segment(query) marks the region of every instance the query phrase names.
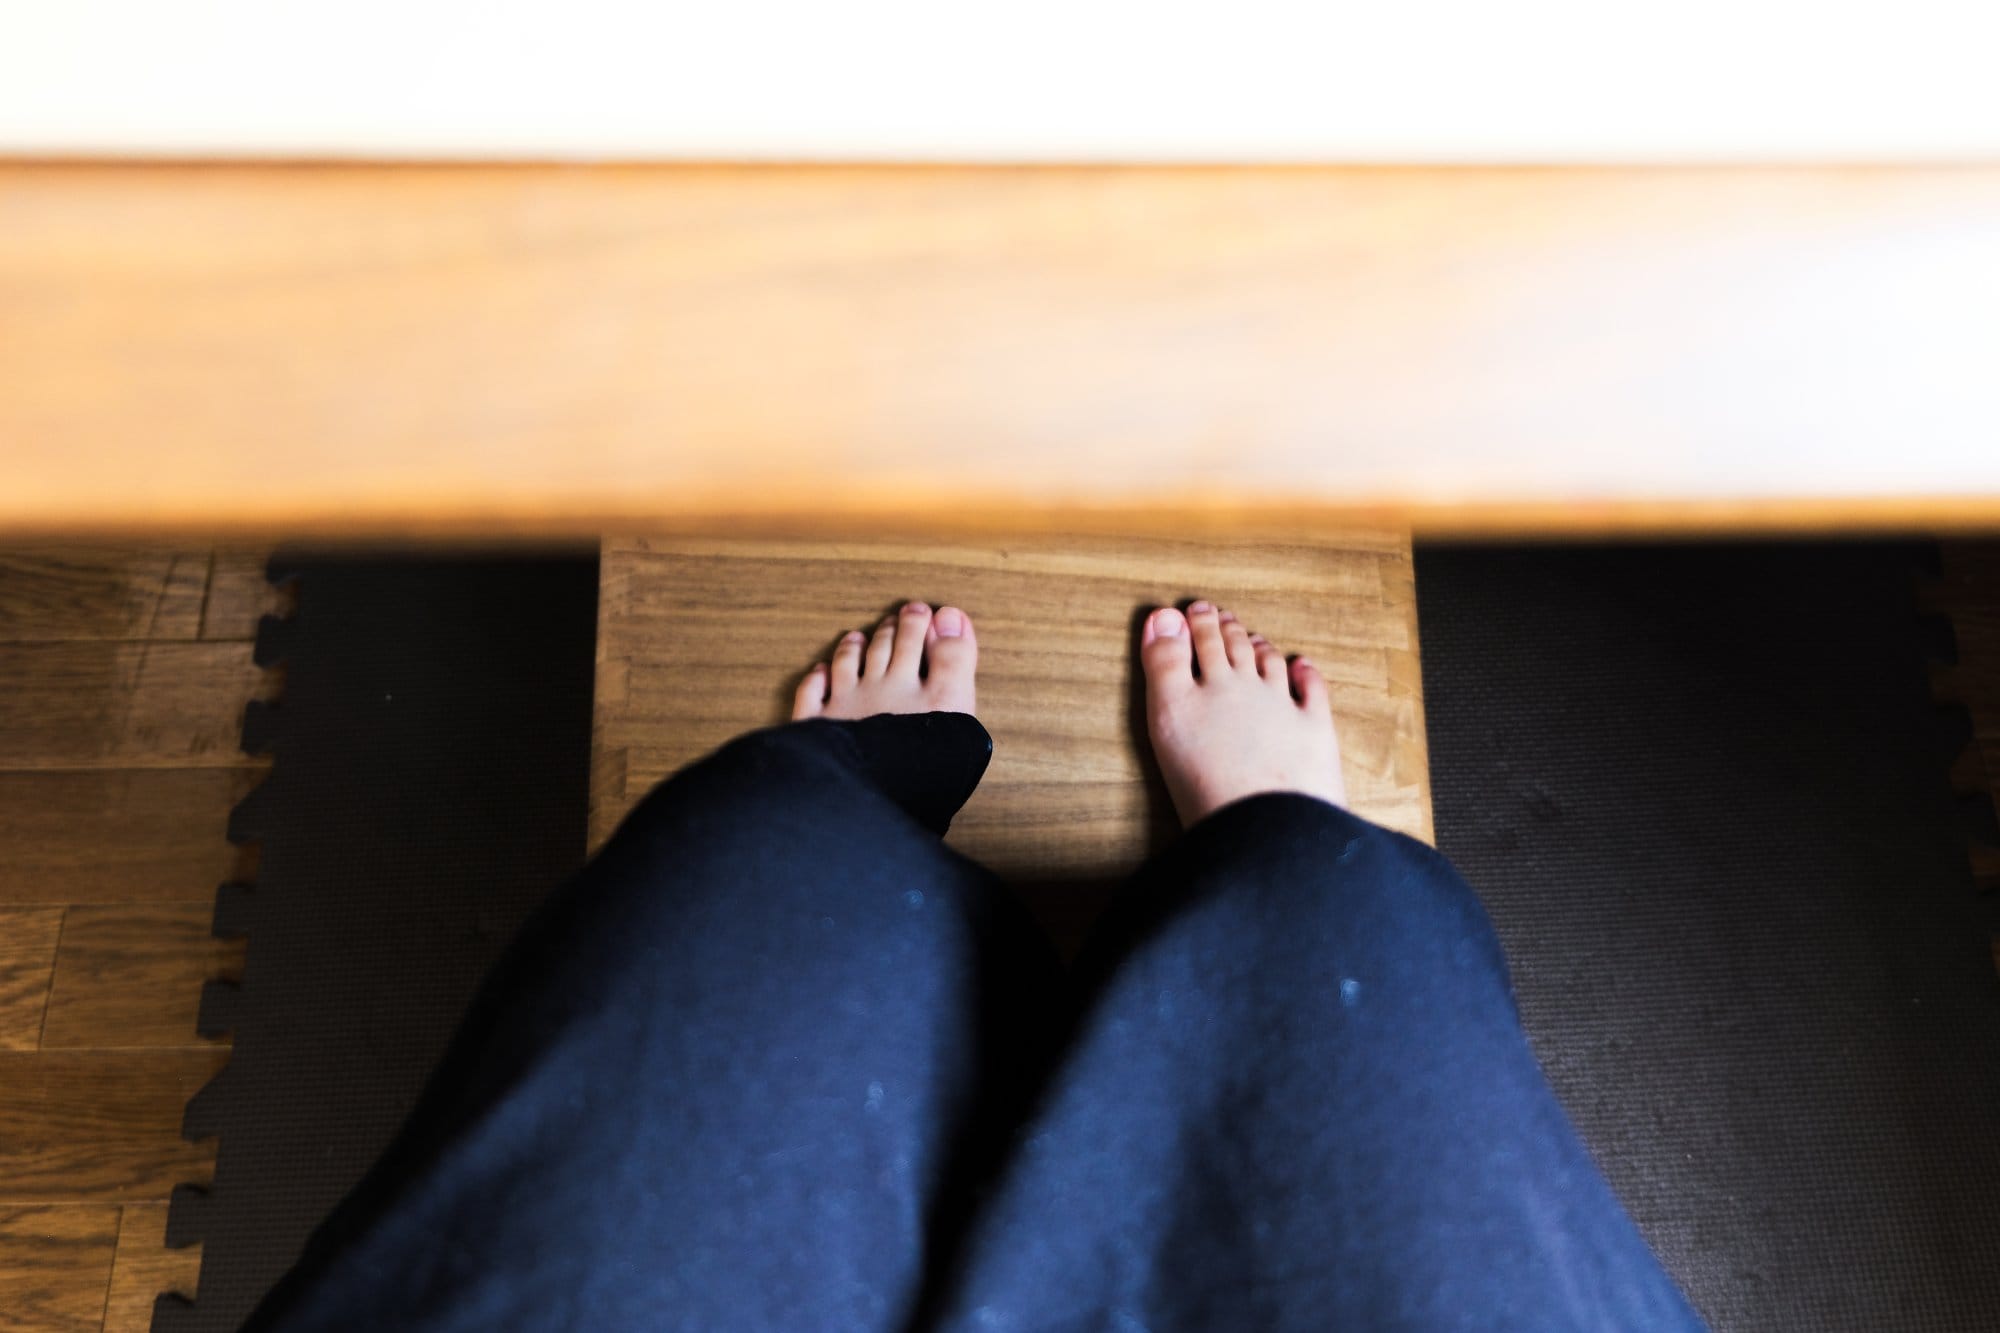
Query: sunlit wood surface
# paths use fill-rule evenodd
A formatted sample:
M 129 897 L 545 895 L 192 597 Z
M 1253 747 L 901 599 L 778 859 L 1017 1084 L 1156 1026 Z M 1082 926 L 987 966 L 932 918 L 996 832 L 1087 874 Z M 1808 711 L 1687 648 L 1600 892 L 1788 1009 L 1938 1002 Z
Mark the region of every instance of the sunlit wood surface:
M 1355 520 L 1438 530 L 1977 525 L 2000 517 L 2000 169 L 1499 169 L 17 165 L 0 169 L 0 530 L 488 531 L 903 530 L 1319 531 Z
M 1284 650 L 1307 654 L 1326 673 L 1341 734 L 1346 784 L 1357 812 L 1427 840 L 1431 834 L 1429 778 L 1410 553 L 1406 538 L 1352 529 L 1315 544 L 1011 537 L 945 543 L 623 539 L 606 542 L 602 558 L 592 817 L 595 844 L 656 781 L 745 730 L 785 720 L 796 681 L 849 628 L 868 628 L 907 599 L 959 605 L 971 615 L 979 635 L 978 713 L 994 737 L 993 765 L 951 830 L 950 842 L 1018 882 L 1105 881 L 1125 873 L 1173 835 L 1175 825 L 1147 751 L 1134 650 L 1140 615 L 1151 607 L 1203 595 L 1234 611 Z M 1058 916 L 1085 900 L 1059 891 L 1051 896 Z

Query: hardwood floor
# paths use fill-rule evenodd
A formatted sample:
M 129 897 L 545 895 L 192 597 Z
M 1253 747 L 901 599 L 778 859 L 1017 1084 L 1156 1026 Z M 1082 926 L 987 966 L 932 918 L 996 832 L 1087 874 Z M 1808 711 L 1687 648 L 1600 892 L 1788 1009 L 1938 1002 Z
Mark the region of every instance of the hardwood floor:
M 224 838 L 229 809 L 258 782 L 265 765 L 237 748 L 244 703 L 268 689 L 250 654 L 257 618 L 272 605 L 259 554 L 233 551 L 67 548 L 0 553 L 0 1329 L 145 1331 L 159 1290 L 193 1292 L 200 1251 L 164 1249 L 165 1202 L 174 1185 L 208 1178 L 213 1147 L 186 1143 L 178 1132 L 185 1103 L 227 1060 L 227 1044 L 198 1036 L 194 1022 L 202 982 L 236 973 L 241 946 L 214 940 L 208 928 L 217 883 L 248 875 L 249 859 Z
M 1172 834 L 1173 822 L 1146 755 L 1131 648 L 1142 608 L 1202 595 L 1217 599 L 1286 650 L 1307 653 L 1327 673 L 1341 724 L 1346 777 L 1357 811 L 1420 837 L 1430 837 L 1429 788 L 1409 544 L 1400 534 L 1364 530 L 1338 534 L 1319 544 L 1039 536 L 961 543 L 657 539 L 608 541 L 602 557 L 593 787 L 593 845 L 656 780 L 747 727 L 784 720 L 797 676 L 848 628 L 869 626 L 909 597 L 956 603 L 971 614 L 980 636 L 979 713 L 996 737 L 995 759 L 977 793 L 955 822 L 949 840 L 1019 884 L 1060 942 L 1073 944 L 1095 895 Z

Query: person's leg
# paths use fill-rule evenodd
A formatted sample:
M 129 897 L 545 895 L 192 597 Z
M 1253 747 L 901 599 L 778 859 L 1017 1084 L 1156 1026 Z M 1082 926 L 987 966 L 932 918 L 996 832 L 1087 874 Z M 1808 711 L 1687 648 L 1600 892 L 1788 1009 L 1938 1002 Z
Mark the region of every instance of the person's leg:
M 854 634 L 801 685 L 794 724 L 748 735 L 673 777 L 645 799 L 581 876 L 550 899 L 487 984 L 410 1123 L 384 1160 L 327 1225 L 251 1326 L 306 1329 L 890 1329 L 907 1321 L 937 1236 L 962 1209 L 955 1183 L 996 1133 L 988 1120 L 1038 1041 L 1031 1014 L 1054 960 L 984 871 L 942 846 L 939 834 L 984 770 L 991 742 L 972 716 L 975 642 L 963 613 L 910 606 L 865 644 Z
M 1187 835 L 1148 867 L 1099 944 L 1092 997 L 976 1235 L 947 1305 L 949 1327 L 1004 1329 L 1650 1329 L 1700 1326 L 1588 1158 L 1536 1064 L 1517 1021 L 1504 961 L 1480 904 L 1435 851 L 1346 813 L 1324 681 L 1201 602 L 1184 618 L 1169 609 L 1150 619 L 1142 649 L 1152 735 Z

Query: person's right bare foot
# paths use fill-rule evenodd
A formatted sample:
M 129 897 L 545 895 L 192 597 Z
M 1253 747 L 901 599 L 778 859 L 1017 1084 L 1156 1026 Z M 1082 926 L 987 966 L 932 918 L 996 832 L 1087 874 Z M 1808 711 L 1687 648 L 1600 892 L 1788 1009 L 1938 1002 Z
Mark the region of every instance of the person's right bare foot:
M 1266 792 L 1297 792 L 1346 806 L 1338 747 L 1325 680 L 1304 658 L 1289 663 L 1276 648 L 1206 601 L 1196 601 L 1185 615 L 1170 607 L 1154 611 L 1145 622 L 1140 651 L 1147 688 L 1148 732 L 1184 828 L 1235 800 Z

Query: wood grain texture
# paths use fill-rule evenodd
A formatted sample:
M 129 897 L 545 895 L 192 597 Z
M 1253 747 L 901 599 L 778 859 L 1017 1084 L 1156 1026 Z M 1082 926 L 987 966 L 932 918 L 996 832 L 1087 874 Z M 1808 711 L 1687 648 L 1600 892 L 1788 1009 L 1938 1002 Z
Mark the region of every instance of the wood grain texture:
M 18 1330 L 22 1333 L 95 1333 L 103 1319 L 119 1230 L 119 1208 L 107 1206 L 0 1207 L 0 1330 Z
M 52 768 L 243 767 L 248 762 L 241 749 L 241 726 L 245 702 L 264 693 L 267 682 L 243 643 L 69 641 L 53 643 L 0 643 L 0 679 L 10 686 L 0 693 L 0 770 Z
M 0 1050 L 33 1050 L 40 1043 L 63 915 L 62 909 L 0 909 Z
M 0 530 L 604 532 L 750 522 L 852 536 L 877 516 L 906 532 L 1062 530 L 1320 532 L 1355 521 L 1436 530 L 2000 523 L 2000 167 L 1571 169 L 65 165 L 0 166 L 0 475 Z
M 71 1051 L 0 1052 L 0 1203 L 53 1202 L 117 1202 L 165 1199 L 177 1183 L 206 1181 L 212 1173 L 213 1145 L 192 1145 L 180 1139 L 179 1128 L 186 1100 L 220 1069 L 227 1055 L 225 1048 L 148 1051 L 75 1052 Z
M 215 939 L 211 933 L 212 908 L 206 903 L 70 907 L 65 915 L 41 1039 L 42 1049 L 205 1046 L 217 1044 L 196 1034 L 195 1025 L 203 983 L 211 979 L 240 977 L 243 943 Z
M 201 1249 L 196 1245 L 173 1251 L 165 1247 L 167 1205 L 163 1203 L 126 1204 L 121 1210 L 115 1254 L 103 1316 L 102 1333 L 149 1333 L 155 1297 L 162 1292 L 175 1292 L 192 1299 L 196 1292 Z
M 216 884 L 252 873 L 255 853 L 226 842 L 229 813 L 269 768 L 237 748 L 243 705 L 268 685 L 251 661 L 250 638 L 266 605 L 259 551 L 65 546 L 0 550 L 0 1328 L 146 1330 L 157 1290 L 192 1288 L 197 1254 L 162 1249 L 167 1196 L 175 1185 L 209 1178 L 213 1145 L 187 1145 L 178 1132 L 186 1100 L 221 1067 L 227 1048 L 193 1032 L 202 981 L 232 972 L 240 946 L 216 942 L 208 931 Z M 0 343 L 13 330 L 0 303 Z
M 211 559 L 207 550 L 117 547 L 51 547 L 0 551 L 0 642 L 77 639 L 111 639 L 184 640 L 199 637 Z
M 226 547 L 214 552 L 208 592 L 201 619 L 200 638 L 211 641 L 254 640 L 260 619 L 267 614 L 287 614 L 292 606 L 289 595 L 271 585 L 265 574 L 270 552 L 261 549 Z
M 994 765 L 950 833 L 954 844 L 1012 877 L 1105 876 L 1128 870 L 1172 831 L 1136 722 L 1135 632 L 1141 609 L 1198 595 L 1214 597 L 1288 650 L 1307 653 L 1327 672 L 1342 733 L 1346 778 L 1358 812 L 1428 839 L 1429 793 L 1409 548 L 1401 536 L 1359 531 L 1320 546 L 1119 539 L 1024 540 L 943 545 L 882 541 L 846 544 L 656 539 L 607 541 L 602 557 L 592 836 L 598 842 L 655 781 L 743 730 L 784 719 L 798 675 L 850 627 L 867 627 L 908 598 L 961 605 L 973 617 L 980 641 L 980 716 L 995 736 Z
M 216 884 L 244 873 L 245 853 L 227 843 L 228 812 L 263 778 L 268 763 L 246 759 L 241 767 L 217 768 L 0 772 L 0 904 L 212 902 Z

